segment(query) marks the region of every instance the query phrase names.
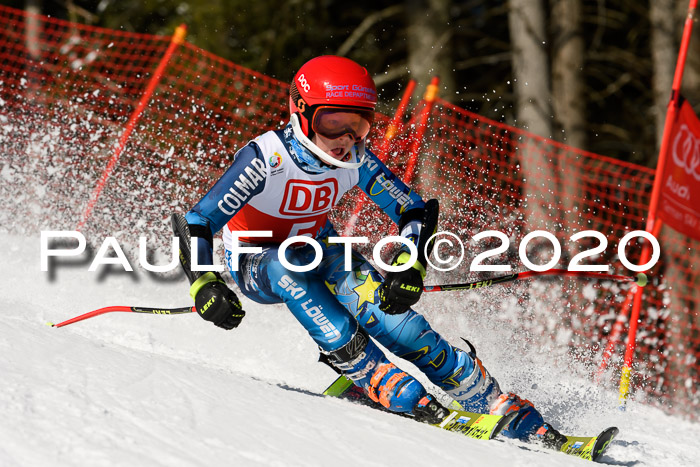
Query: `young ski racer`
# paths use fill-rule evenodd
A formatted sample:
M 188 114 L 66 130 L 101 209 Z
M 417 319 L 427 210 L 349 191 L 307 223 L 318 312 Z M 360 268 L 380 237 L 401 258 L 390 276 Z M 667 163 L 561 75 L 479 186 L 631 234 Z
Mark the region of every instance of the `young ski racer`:
M 345 248 L 328 219 L 328 213 L 346 192 L 357 185 L 398 225 L 400 234 L 421 249 L 437 228 L 437 205 L 425 202 L 389 170 L 373 153 L 365 148 L 365 140 L 372 126 L 377 99 L 375 84 L 366 69 L 345 57 L 321 56 L 306 62 L 295 75 L 290 90 L 290 121 L 283 129 L 263 133 L 237 152 L 228 170 L 186 215 L 173 215 L 173 227 L 180 240 L 181 260 L 191 284 L 190 293 L 201 317 L 224 329 L 237 328 L 245 314 L 236 295 L 215 272 L 191 271 L 193 253 L 199 265 L 213 265 L 212 236 L 222 229 L 226 264 L 243 295 L 260 304 L 284 303 L 317 344 L 328 363 L 347 376 L 372 399 L 392 411 L 412 414 L 418 420 L 437 423 L 449 413 L 416 379 L 390 362 L 370 336 L 396 355 L 414 363 L 433 382 L 469 411 L 502 414 L 517 410 L 521 413 L 501 434 L 523 440 L 536 435 L 554 446 L 563 436 L 546 423 L 531 403 L 512 393 L 502 393 L 498 384 L 474 353 L 455 348 L 430 327 L 425 318 L 411 308 L 420 299 L 426 270 L 424 257 L 400 272 L 388 272 L 384 278 L 358 253 L 352 250 L 350 271 L 345 268 Z M 320 262 L 313 269 L 301 272 L 285 266 L 278 257 L 281 242 L 297 234 L 313 237 L 321 247 Z M 307 266 L 318 256 L 312 244 L 297 242 L 285 250 L 286 265 Z M 392 266 L 406 265 L 412 256 L 405 244 L 392 261 Z M 258 251 L 233 255 L 241 247 L 259 247 Z M 191 237 L 196 237 L 196 251 L 190 251 Z M 272 236 L 262 236 L 263 231 L 272 231 Z

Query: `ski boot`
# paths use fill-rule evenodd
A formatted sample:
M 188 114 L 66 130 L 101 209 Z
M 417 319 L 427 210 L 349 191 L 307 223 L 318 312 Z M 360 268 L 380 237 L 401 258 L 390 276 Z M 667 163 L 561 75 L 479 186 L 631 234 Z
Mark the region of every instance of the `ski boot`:
M 328 363 L 351 379 L 356 386 L 360 387 L 371 400 L 381 405 L 392 412 L 410 413 L 416 404 L 428 393 L 419 381 L 390 362 L 379 348 L 369 337 L 366 331 L 360 326 L 347 345 L 333 351 L 321 351 L 326 355 Z
M 568 440 L 566 436 L 561 434 L 550 425 L 548 423 L 544 423 L 535 433 L 536 438 L 541 441 L 544 447 L 556 450 L 561 450 L 561 448 Z
M 382 356 L 385 362 L 379 363 L 369 379 L 369 384 L 365 383 L 363 386 L 368 396 L 374 401 L 379 403 L 386 408 L 394 412 L 409 412 L 417 403 L 414 401 L 423 399 L 426 392 L 422 385 L 414 378 L 401 370 Z
M 504 429 L 501 434 L 506 437 L 526 441 L 535 434 L 538 428 L 545 426 L 541 415 L 530 401 L 522 399 L 517 395 L 513 393 L 503 393 L 492 404 L 490 408 L 490 414 L 501 415 L 505 415 L 517 410 L 518 414 Z
M 451 387 L 442 386 L 446 393 L 450 396 L 466 410 L 471 412 L 482 413 L 487 413 L 492 404 L 501 393 L 498 383 L 490 374 L 477 357 L 473 347 L 467 342 L 473 350 L 468 353 L 460 349 L 455 348 L 459 365 L 455 373 L 460 377 L 450 378 L 452 381 L 457 380 L 456 383 L 452 382 Z
M 430 424 L 435 424 L 439 423 L 447 417 L 450 413 L 450 411 L 437 401 L 433 395 L 429 394 L 420 399 L 416 405 L 413 408 L 412 412 L 416 421 L 422 422 Z

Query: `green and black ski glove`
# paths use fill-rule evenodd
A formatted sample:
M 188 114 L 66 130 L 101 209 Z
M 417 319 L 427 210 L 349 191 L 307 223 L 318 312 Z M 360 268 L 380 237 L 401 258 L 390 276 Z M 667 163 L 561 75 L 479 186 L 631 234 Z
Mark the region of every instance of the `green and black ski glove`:
M 245 315 L 244 311 L 239 300 L 233 291 L 228 288 L 223 280 L 219 275 L 212 272 L 207 272 L 201 276 L 191 285 L 190 294 L 194 300 L 196 309 L 202 318 L 224 329 L 229 330 L 238 326 Z
M 423 280 L 427 272 L 420 261 L 415 261 L 414 265 L 406 270 L 398 272 L 388 272 L 385 277 L 383 285 L 379 289 L 379 297 L 381 302 L 379 306 L 380 310 L 391 315 L 404 313 L 412 306 L 416 304 L 419 300 L 423 290 Z M 411 256 L 409 252 L 403 251 L 398 253 L 392 262 L 392 266 L 399 266 L 408 262 Z
M 420 220 L 421 224 L 417 245 L 418 258 L 411 267 L 404 271 L 387 273 L 383 285 L 379 288 L 380 310 L 388 314 L 402 314 L 418 302 L 423 291 L 423 282 L 426 276 L 427 257 L 431 254 L 434 244 L 433 237 L 437 230 L 439 211 L 439 202 L 435 199 L 430 199 L 425 203 L 425 207 L 421 210 L 415 209 L 404 214 L 404 218 L 399 225 L 400 233 L 407 224 Z M 399 252 L 392 261 L 392 266 L 397 266 L 408 263 L 411 257 L 410 253 L 404 249 Z

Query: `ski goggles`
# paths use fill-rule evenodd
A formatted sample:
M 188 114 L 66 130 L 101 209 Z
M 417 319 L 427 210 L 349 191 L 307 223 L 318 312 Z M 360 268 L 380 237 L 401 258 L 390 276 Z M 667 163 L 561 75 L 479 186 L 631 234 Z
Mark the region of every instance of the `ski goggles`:
M 324 106 L 317 109 L 314 113 L 311 127 L 314 132 L 328 139 L 337 139 L 347 134 L 357 143 L 365 139 L 369 132 L 374 119 L 374 111 L 367 109 L 357 109 L 334 107 L 326 107 Z

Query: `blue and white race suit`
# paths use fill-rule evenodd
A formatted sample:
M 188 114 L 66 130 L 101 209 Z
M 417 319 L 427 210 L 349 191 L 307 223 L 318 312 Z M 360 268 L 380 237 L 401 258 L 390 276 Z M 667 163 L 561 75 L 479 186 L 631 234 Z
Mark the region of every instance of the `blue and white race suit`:
M 352 187 L 357 186 L 400 227 L 401 234 L 415 242 L 419 234 L 424 201 L 400 180 L 371 152 L 367 150 L 364 162 L 358 169 L 334 169 L 319 173 L 309 173 L 294 155 L 293 136 L 289 126 L 282 130 L 268 132 L 255 139 L 236 153 L 233 163 L 211 189 L 186 215 L 188 223 L 206 227 L 214 234 L 223 229 L 227 266 L 243 294 L 261 304 L 284 303 L 323 351 L 333 351 L 346 345 L 351 340 L 359 325 L 391 352 L 415 364 L 433 383 L 450 392 L 470 410 L 488 412 L 489 397 L 497 386 L 474 356 L 453 347 L 432 328 L 423 316 L 411 310 L 399 315 L 387 315 L 379 309 L 378 288 L 384 279 L 359 253 L 352 252 L 352 270 L 345 271 L 344 244 L 330 242 L 329 237 L 338 236 L 328 219 L 329 212 Z M 307 272 L 295 272 L 284 268 L 278 259 L 278 247 L 283 240 L 296 235 L 312 236 L 322 247 L 322 260 L 317 267 Z M 286 258 L 292 265 L 308 265 L 317 256 L 314 247 L 308 245 L 286 249 Z M 197 251 L 200 264 L 212 264 L 212 246 L 207 239 L 199 238 Z M 261 246 L 263 251 L 233 256 L 235 242 L 242 246 Z M 259 236 L 259 231 L 272 231 L 272 237 Z M 358 155 L 353 147 L 352 162 L 357 161 Z

